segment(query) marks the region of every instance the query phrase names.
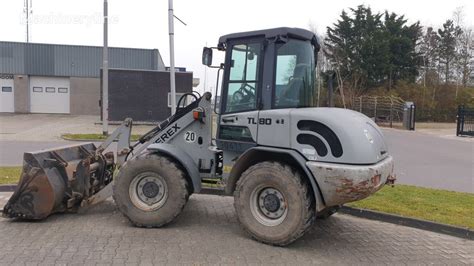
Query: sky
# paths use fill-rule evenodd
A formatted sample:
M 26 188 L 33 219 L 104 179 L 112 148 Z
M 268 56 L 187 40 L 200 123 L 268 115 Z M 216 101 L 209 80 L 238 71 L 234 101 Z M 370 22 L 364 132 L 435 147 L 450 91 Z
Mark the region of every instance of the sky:
M 374 12 L 388 11 L 403 15 L 412 22 L 420 21 L 422 25 L 440 27 L 446 19 L 451 19 L 456 8 L 462 8 L 466 25 L 474 26 L 474 1 L 470 0 L 431 1 L 413 0 L 335 0 L 327 1 L 305 0 L 241 0 L 237 1 L 213 0 L 174 0 L 174 14 L 188 25 L 186 26 L 175 20 L 175 65 L 185 67 L 201 80 L 198 90 L 203 92 L 206 83 L 206 90 L 212 90 L 215 85 L 215 69 L 206 69 L 201 63 L 202 46 L 216 46 L 219 36 L 230 33 L 284 26 L 306 28 L 313 24 L 319 33 L 325 33 L 326 27 L 336 23 L 342 11 L 363 4 L 371 7 Z M 103 29 L 102 20 L 103 0 L 32 0 L 33 12 L 30 38 L 30 42 L 87 45 L 101 46 L 103 42 Z M 166 65 L 169 65 L 168 10 L 168 1 L 164 0 L 109 0 L 109 47 L 124 47 L 158 49 Z M 0 0 L 0 41 L 13 41 L 24 42 L 26 38 L 26 31 L 23 0 Z M 214 57 L 214 64 L 218 64 L 222 57 L 218 55 Z

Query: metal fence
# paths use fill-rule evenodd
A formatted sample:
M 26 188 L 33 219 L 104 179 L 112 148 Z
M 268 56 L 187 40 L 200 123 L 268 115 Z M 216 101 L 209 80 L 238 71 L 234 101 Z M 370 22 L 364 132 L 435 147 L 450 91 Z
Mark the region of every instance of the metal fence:
M 474 108 L 467 108 L 463 106 L 459 106 L 458 108 L 457 119 L 457 130 L 456 135 L 458 136 L 463 135 L 474 136 Z
M 407 108 L 404 100 L 398 97 L 392 96 L 362 96 L 354 99 L 352 109 L 360 112 L 364 114 L 373 119 L 376 123 L 381 125 L 393 127 L 398 125 L 402 126 L 403 121 L 404 117 L 404 110 Z

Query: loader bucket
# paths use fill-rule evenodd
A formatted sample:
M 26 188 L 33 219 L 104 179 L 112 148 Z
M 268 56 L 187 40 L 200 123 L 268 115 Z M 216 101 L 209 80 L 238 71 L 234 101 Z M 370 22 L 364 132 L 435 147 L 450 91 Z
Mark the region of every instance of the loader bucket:
M 74 211 L 80 206 L 81 202 L 98 191 L 108 183 L 111 182 L 114 164 L 113 154 L 105 154 L 97 153 L 95 145 L 91 143 L 74 145 L 57 149 L 45 150 L 37 152 L 29 152 L 24 154 L 24 161 L 23 168 L 19 183 L 15 191 L 5 206 L 3 212 L 3 216 L 11 218 L 35 219 L 43 219 L 51 214 L 59 212 Z

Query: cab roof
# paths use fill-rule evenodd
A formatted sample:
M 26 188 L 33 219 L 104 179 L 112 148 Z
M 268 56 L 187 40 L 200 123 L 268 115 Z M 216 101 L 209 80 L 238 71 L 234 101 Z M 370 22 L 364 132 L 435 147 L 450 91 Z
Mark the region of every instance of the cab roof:
M 266 39 L 271 39 L 279 37 L 287 37 L 299 39 L 304 40 L 309 40 L 314 46 L 318 51 L 320 47 L 316 35 L 312 32 L 304 29 L 298 28 L 280 27 L 278 28 L 267 29 L 261 30 L 244 32 L 228 34 L 220 37 L 219 39 L 218 48 L 221 49 L 225 49 L 227 42 L 234 39 L 239 39 L 257 37 L 263 37 Z

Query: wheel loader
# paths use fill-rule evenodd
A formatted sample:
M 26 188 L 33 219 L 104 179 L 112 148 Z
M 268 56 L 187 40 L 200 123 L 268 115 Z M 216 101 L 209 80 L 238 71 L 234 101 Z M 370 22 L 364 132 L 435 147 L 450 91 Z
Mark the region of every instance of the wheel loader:
M 342 204 L 365 198 L 379 190 L 384 184 L 394 182 L 392 158 L 389 154 L 382 132 L 372 120 L 360 113 L 345 109 L 315 107 L 316 61 L 320 47 L 316 36 L 307 30 L 295 28 L 277 28 L 232 34 L 220 37 L 217 47 L 203 49 L 202 61 L 205 66 L 218 68 L 217 87 L 221 87 L 219 104 L 208 91 L 202 95 L 191 93 L 183 95 L 174 114 L 144 135 L 134 144 L 129 143 L 133 120 L 127 119 L 99 146 L 89 143 L 36 152 L 25 153 L 23 171 L 16 190 L 4 208 L 3 216 L 24 219 L 43 219 L 53 213 L 78 211 L 112 196 L 118 208 L 136 227 L 161 227 L 173 221 L 180 214 L 192 193 L 206 193 L 233 195 L 236 214 L 243 229 L 253 238 L 267 244 L 283 246 L 293 242 L 303 235 L 318 217 L 332 215 Z M 213 51 L 225 53 L 225 62 L 216 66 L 211 65 Z M 116 140 L 116 151 L 106 150 Z M 182 104 L 187 97 L 192 99 L 189 104 Z M 213 124 L 217 129 L 213 138 Z

